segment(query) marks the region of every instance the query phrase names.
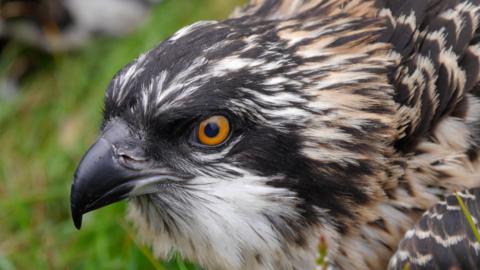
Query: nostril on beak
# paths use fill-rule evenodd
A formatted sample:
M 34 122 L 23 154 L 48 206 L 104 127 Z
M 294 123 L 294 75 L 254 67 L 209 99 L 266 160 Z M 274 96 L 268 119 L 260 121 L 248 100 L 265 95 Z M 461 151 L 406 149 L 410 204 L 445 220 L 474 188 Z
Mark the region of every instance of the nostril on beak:
M 127 161 L 144 161 L 149 160 L 145 157 L 140 157 L 129 155 L 124 153 L 120 153 L 119 156 L 119 158 L 123 159 Z
M 118 153 L 118 160 L 121 165 L 130 169 L 135 170 L 142 170 L 147 168 L 150 164 L 150 160 L 146 157 L 140 156 L 136 156 L 121 152 L 122 153 Z

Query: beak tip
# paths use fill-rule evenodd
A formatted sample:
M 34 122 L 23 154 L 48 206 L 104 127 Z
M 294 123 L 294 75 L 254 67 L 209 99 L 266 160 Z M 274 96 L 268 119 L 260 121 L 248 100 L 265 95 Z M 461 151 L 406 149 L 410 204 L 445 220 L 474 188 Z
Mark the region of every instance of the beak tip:
M 79 209 L 77 209 L 73 203 L 71 206 L 71 211 L 73 223 L 74 223 L 75 227 L 79 230 L 81 229 L 82 222 L 82 218 L 83 214 L 81 210 L 80 212 Z
M 78 203 L 76 199 L 75 185 L 73 184 L 72 183 L 71 190 L 71 213 L 73 222 L 76 228 L 79 230 L 81 229 L 83 212 L 82 210 L 78 208 L 77 203 Z
M 80 214 L 78 215 L 73 215 L 73 220 L 75 227 L 79 230 L 81 229 L 82 221 L 82 215 Z

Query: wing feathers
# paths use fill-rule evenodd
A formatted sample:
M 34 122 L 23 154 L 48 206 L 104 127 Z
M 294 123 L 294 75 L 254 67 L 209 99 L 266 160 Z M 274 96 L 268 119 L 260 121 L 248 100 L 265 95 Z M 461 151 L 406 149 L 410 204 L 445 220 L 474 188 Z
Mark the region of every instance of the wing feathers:
M 389 265 L 389 269 L 404 269 L 408 265 L 412 269 L 476 269 L 480 263 L 480 244 L 476 239 L 474 234 L 455 196 L 451 195 L 444 201 L 437 204 L 424 214 L 413 229 L 408 231 L 403 239 L 400 243 L 397 251 L 390 261 Z M 462 199 L 477 225 L 479 230 L 478 221 L 480 217 L 480 188 L 476 188 L 459 193 Z

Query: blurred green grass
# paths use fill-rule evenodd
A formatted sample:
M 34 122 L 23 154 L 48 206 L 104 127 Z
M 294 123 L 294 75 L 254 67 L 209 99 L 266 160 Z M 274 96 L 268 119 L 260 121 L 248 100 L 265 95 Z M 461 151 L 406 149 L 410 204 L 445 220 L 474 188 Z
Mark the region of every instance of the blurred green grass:
M 124 221 L 125 201 L 85 215 L 82 231 L 77 231 L 70 220 L 69 201 L 69 191 L 75 166 L 84 152 L 96 137 L 100 120 L 104 91 L 110 79 L 121 67 L 183 26 L 202 19 L 224 19 L 241 0 L 164 0 L 153 12 L 145 24 L 138 31 L 124 38 L 99 40 L 79 51 L 57 55 L 40 71 L 34 74 L 23 84 L 21 94 L 12 101 L 0 101 L 0 270 L 15 269 L 200 269 L 177 258 L 156 265 L 149 260 L 149 250 L 135 242 L 130 224 Z M 25 48 L 17 44 L 9 44 L 0 58 L 0 71 L 4 71 Z

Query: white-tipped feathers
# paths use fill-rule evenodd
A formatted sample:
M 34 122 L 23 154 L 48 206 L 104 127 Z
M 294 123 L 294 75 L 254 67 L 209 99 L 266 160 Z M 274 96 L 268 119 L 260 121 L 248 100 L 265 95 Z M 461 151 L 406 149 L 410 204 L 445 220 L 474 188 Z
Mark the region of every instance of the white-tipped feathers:
M 395 254 L 391 259 L 389 265 L 389 269 L 405 269 L 406 266 L 412 269 L 476 269 L 480 263 L 480 245 L 455 195 L 450 195 L 443 201 L 438 203 L 422 215 L 415 227 L 407 231 Z M 480 217 L 480 204 L 478 200 L 480 193 L 480 189 L 477 188 L 457 193 L 466 207 L 478 232 L 479 227 L 478 220 Z

